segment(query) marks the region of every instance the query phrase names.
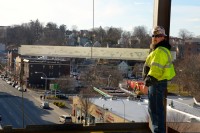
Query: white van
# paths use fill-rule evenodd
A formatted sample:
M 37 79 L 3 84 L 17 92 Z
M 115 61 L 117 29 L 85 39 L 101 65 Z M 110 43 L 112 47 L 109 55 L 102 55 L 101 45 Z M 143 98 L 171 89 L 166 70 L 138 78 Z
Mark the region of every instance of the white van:
M 63 123 L 68 124 L 72 123 L 72 119 L 71 115 L 63 115 L 59 116 L 59 122 Z

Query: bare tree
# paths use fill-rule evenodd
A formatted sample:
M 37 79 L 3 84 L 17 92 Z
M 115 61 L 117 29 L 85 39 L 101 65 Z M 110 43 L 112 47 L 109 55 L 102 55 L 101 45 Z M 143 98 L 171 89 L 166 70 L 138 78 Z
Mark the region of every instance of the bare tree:
M 116 47 L 117 43 L 117 40 L 119 40 L 121 36 L 122 30 L 121 28 L 107 27 L 106 30 L 106 36 L 104 41 L 109 44 L 110 44 L 111 47 Z
M 97 65 L 92 65 L 88 66 L 84 72 L 83 76 L 82 76 L 84 80 L 83 82 L 88 86 L 92 86 L 99 87 L 99 85 L 103 86 L 107 86 L 108 84 L 108 82 L 107 82 L 110 75 L 111 75 L 110 80 L 110 86 L 114 86 L 114 87 L 118 86 L 120 80 L 121 82 L 122 78 L 123 80 L 121 72 L 118 70 L 117 66 L 109 65 L 103 65 L 95 64 Z
M 200 84 L 200 77 L 199 79 L 200 71 L 200 55 L 192 55 L 194 56 L 189 56 L 184 58 L 184 60 L 181 60 L 177 62 L 175 62 L 175 66 L 177 75 L 174 79 L 174 82 L 181 85 L 183 91 L 188 91 L 188 94 L 190 94 L 190 93 L 195 97 L 197 101 L 200 101 L 200 94 L 199 96 L 200 90 L 199 92 Z
M 106 32 L 101 26 L 98 28 L 94 28 L 93 33 L 95 36 L 96 41 L 98 41 L 102 44 L 100 45 L 107 46 L 105 44 L 105 40 Z
M 137 47 L 142 48 L 149 48 L 150 41 L 151 39 L 147 32 L 146 27 L 144 26 L 136 26 L 138 27 L 134 27 L 133 32 L 133 36 L 139 39 L 139 46 L 135 46 Z
M 87 90 L 83 90 L 79 98 L 80 100 L 81 112 L 83 112 L 85 116 L 84 117 L 85 121 L 85 125 L 87 125 L 89 118 L 88 120 L 89 114 L 93 111 L 91 109 L 92 103 L 92 99 L 90 94 L 87 93 L 90 92 L 90 89 Z
M 143 64 L 141 63 L 137 63 L 134 65 L 133 72 L 133 73 L 137 78 L 142 77 L 142 68 Z
M 124 42 L 124 46 L 122 47 L 129 48 L 131 47 L 129 41 L 131 37 L 131 33 L 127 31 L 125 31 L 121 34 L 121 38 L 122 38 Z
M 189 39 L 189 38 L 193 37 L 193 34 L 187 30 L 185 29 L 180 29 L 179 33 L 179 37 L 183 39 L 185 42 L 185 39 Z
M 58 84 L 58 85 L 61 91 L 62 89 L 63 93 L 70 93 L 70 91 L 74 90 L 75 86 L 75 82 L 76 82 L 74 78 L 70 78 L 69 76 L 63 76 L 59 78 L 51 81 L 51 83 L 55 83 Z

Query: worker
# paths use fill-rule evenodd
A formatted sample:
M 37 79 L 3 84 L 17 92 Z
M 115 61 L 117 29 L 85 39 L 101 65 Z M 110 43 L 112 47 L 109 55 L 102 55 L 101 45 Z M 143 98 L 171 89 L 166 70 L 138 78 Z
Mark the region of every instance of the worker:
M 171 46 L 167 41 L 166 38 L 165 30 L 164 28 L 160 26 L 156 26 L 153 30 L 152 37 L 152 42 L 150 46 L 151 50 L 152 50 L 148 56 L 147 56 L 143 69 L 143 76 L 145 84 L 145 86 L 149 87 L 148 92 L 148 100 L 149 100 L 148 104 L 148 108 L 149 114 L 152 124 L 152 132 L 155 133 L 166 133 L 166 129 L 165 124 L 166 120 L 165 119 L 165 109 L 164 100 L 166 99 L 165 94 L 167 90 L 167 81 L 171 80 L 175 75 L 175 72 L 174 67 L 172 63 L 172 57 L 170 52 Z

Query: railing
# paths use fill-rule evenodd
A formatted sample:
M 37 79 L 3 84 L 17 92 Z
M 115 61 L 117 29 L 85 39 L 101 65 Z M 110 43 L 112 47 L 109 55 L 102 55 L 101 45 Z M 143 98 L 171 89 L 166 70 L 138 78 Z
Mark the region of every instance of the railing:
M 8 132 L 17 133 L 23 132 L 24 133 L 31 133 L 35 132 L 40 133 L 65 133 L 63 132 L 72 133 L 84 133 L 99 132 L 114 133 L 112 132 L 125 133 L 151 133 L 151 132 L 148 126 L 148 123 L 98 123 L 98 124 L 91 126 L 83 126 L 83 124 L 60 124 L 42 125 L 27 125 L 26 128 L 14 129 L 13 130 L 12 126 L 5 126 L 1 131 L 0 129 L 0 133 Z M 179 133 L 179 132 L 169 127 L 167 128 L 168 132 L 169 133 Z

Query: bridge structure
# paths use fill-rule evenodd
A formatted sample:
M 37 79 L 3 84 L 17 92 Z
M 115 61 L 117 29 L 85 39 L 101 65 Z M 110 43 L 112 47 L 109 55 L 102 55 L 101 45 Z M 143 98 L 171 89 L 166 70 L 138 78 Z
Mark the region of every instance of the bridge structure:
M 21 47 L 19 47 L 19 52 L 17 52 L 21 55 L 28 56 L 41 56 L 60 57 L 80 58 L 107 59 L 113 59 L 126 60 L 145 61 L 146 58 L 149 53 L 149 49 L 129 48 L 116 48 L 96 47 L 82 47 L 62 46 L 55 46 L 35 45 L 21 45 Z M 176 58 L 176 53 L 175 51 L 171 51 L 171 53 L 174 61 Z
M 111 59 L 130 60 L 134 60 L 145 61 L 146 58 L 149 52 L 149 49 L 129 48 L 117 48 L 97 47 L 82 47 L 62 46 L 54 46 L 36 45 L 21 45 L 21 47 L 19 47 L 19 52 L 17 52 L 21 55 L 32 56 L 42 56 L 59 57 L 63 57 L 80 58 L 84 58 L 103 59 Z

